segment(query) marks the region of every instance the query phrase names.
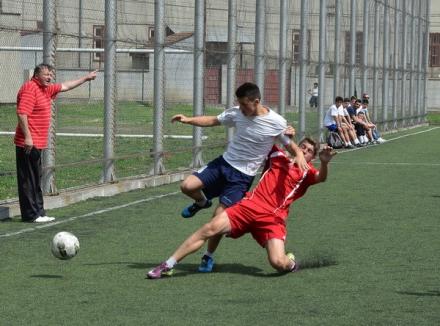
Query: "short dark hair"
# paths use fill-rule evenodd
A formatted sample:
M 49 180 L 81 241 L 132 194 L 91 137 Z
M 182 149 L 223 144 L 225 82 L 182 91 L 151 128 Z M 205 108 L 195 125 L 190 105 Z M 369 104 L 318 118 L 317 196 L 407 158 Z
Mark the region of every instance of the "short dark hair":
M 362 102 L 359 98 L 358 100 L 357 98 L 356 103 L 361 103 Z
M 50 71 L 54 71 L 55 70 L 54 66 L 53 66 L 49 64 L 42 63 L 38 65 L 34 68 L 34 71 L 33 75 L 34 77 L 38 74 L 43 70 L 46 69 Z
M 337 96 L 335 99 L 335 102 L 339 102 L 337 101 L 343 102 L 343 98 L 341 96 Z
M 353 95 L 352 97 L 351 95 L 351 100 L 356 100 L 357 98 L 357 97 Z
M 348 98 L 344 98 L 344 100 L 342 101 L 346 102 L 350 102 L 350 99 Z
M 261 99 L 261 95 L 259 87 L 255 84 L 247 82 L 238 87 L 235 93 L 236 97 L 238 98 L 242 98 L 246 97 L 250 100 L 252 101 L 256 99 L 262 100 Z
M 306 142 L 313 146 L 314 150 L 314 155 L 315 157 L 318 152 L 320 147 L 320 144 L 316 142 L 316 141 L 309 137 L 305 137 L 299 142 L 299 146 L 300 145 L 305 142 Z
M 363 104 L 369 104 L 369 103 L 368 99 L 365 99 L 365 97 L 362 101 Z

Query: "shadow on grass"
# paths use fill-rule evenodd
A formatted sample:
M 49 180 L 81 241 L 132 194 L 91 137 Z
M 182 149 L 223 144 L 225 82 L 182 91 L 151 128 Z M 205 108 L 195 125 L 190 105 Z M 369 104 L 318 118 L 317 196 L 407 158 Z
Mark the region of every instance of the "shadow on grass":
M 417 296 L 425 296 L 440 297 L 440 291 L 438 290 L 431 290 L 429 291 L 422 292 L 404 291 L 397 291 L 398 294 L 408 295 Z
M 308 257 L 299 260 L 300 268 L 300 270 L 304 269 L 321 268 L 326 267 L 333 266 L 338 264 L 336 260 L 333 257 L 329 256 L 315 256 L 313 257 Z
M 64 277 L 60 275 L 41 274 L 36 274 L 34 275 L 29 276 L 32 278 L 36 278 L 53 279 L 59 279 Z
M 260 268 L 253 266 L 248 266 L 237 263 L 220 263 L 215 265 L 213 273 L 226 273 L 248 275 L 258 277 L 280 277 L 290 273 L 288 272 L 280 272 L 266 273 Z M 300 268 L 299 271 L 306 269 L 329 267 L 338 264 L 334 258 L 327 256 L 317 256 L 303 259 L 299 261 Z M 178 264 L 175 269 L 178 273 L 173 274 L 173 277 L 180 277 L 192 274 L 201 274 L 197 272 L 198 264 Z M 129 263 L 127 266 L 134 269 L 141 269 L 150 270 L 159 264 L 137 263 Z
M 227 273 L 247 275 L 256 276 L 261 276 L 262 269 L 252 266 L 248 266 L 241 264 L 217 264 L 214 268 L 213 273 Z M 175 268 L 175 274 L 173 274 L 173 277 L 181 277 L 194 274 L 202 274 L 197 271 L 199 264 L 190 264 L 180 263 Z M 132 263 L 127 265 L 129 268 L 138 269 L 145 269 L 145 271 L 149 270 L 157 266 L 158 263 L 154 264 L 142 263 Z

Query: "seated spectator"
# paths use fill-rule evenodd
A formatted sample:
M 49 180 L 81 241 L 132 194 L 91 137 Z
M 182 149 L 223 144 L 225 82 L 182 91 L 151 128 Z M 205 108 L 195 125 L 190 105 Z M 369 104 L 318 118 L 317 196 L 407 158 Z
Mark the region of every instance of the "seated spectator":
M 343 101 L 342 97 L 339 96 L 335 98 L 335 104 L 329 107 L 324 117 L 324 124 L 327 129 L 332 132 L 337 132 L 341 138 L 344 143 L 345 148 L 354 148 L 342 126 L 342 120 L 340 117 L 338 108 L 342 106 Z
M 368 111 L 368 107 L 369 103 L 368 99 L 363 99 L 362 104 L 362 109 L 360 109 L 364 112 L 365 116 L 365 120 L 372 126 L 372 136 L 375 142 L 380 144 L 385 142 L 385 139 L 382 138 L 379 133 L 375 124 L 371 121 Z M 369 95 L 367 94 L 366 94 L 367 96 Z
M 347 108 L 347 111 L 355 128 L 357 137 L 358 137 L 359 141 L 362 145 L 372 144 L 372 139 L 373 139 L 371 131 L 370 125 L 365 121 L 363 112 L 359 117 L 358 114 L 359 110 L 361 107 L 361 100 L 356 99 L 353 106 Z
M 355 146 L 359 147 L 363 146 L 358 139 L 355 128 L 353 124 L 350 116 L 347 109 L 350 105 L 350 100 L 351 99 L 345 98 L 343 102 L 342 106 L 339 107 L 338 110 L 339 115 L 342 122 L 341 124 L 344 132 L 345 132 L 347 138 L 351 140 L 351 141 Z

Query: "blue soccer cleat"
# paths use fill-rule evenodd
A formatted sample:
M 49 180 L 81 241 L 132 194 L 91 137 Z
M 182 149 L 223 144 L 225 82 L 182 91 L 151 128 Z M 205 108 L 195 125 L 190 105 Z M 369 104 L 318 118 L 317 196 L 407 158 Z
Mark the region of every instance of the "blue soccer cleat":
M 212 272 L 214 265 L 214 260 L 213 258 L 206 255 L 205 254 L 202 258 L 202 260 L 200 266 L 198 267 L 198 271 L 202 273 L 208 273 Z
M 212 202 L 211 200 L 207 200 L 207 201 L 203 207 L 198 205 L 199 204 L 194 203 L 183 209 L 181 213 L 181 216 L 185 218 L 189 218 L 194 216 L 199 210 L 208 208 L 212 206 Z

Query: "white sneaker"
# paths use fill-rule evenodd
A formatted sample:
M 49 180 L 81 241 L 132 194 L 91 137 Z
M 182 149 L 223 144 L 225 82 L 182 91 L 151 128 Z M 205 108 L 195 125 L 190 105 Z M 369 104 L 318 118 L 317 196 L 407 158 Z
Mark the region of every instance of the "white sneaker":
M 386 140 L 380 137 L 377 139 L 376 138 L 376 142 L 380 144 L 384 143 L 385 141 L 386 143 Z
M 54 221 L 55 219 L 54 217 L 42 216 L 38 217 L 38 218 L 34 220 L 34 223 L 44 223 Z

